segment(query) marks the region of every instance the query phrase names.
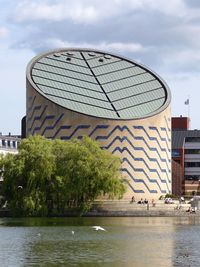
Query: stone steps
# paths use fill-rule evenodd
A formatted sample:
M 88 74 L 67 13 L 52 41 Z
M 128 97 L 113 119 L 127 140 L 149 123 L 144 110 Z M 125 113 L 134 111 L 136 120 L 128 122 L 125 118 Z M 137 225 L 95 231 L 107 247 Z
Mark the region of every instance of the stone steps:
M 174 204 L 166 204 L 162 201 L 157 201 L 154 207 L 152 204 L 146 205 L 148 204 L 143 204 L 131 203 L 127 201 L 119 201 L 113 200 L 115 201 L 108 200 L 110 201 L 102 201 L 104 202 L 96 201 L 93 205 L 93 210 L 106 211 L 143 211 L 147 210 L 162 211 L 170 211 L 179 210 L 178 206 L 179 207 L 181 207 L 181 210 L 188 210 L 188 209 L 190 206 L 190 204 L 181 204 L 181 206 L 177 200 Z

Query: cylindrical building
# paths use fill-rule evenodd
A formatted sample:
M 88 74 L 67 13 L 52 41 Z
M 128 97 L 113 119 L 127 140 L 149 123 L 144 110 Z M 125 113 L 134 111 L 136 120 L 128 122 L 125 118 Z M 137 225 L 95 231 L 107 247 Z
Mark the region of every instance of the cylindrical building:
M 128 185 L 128 190 L 124 197 L 130 199 L 133 194 L 136 199 L 142 198 L 157 199 L 162 195 L 171 192 L 171 121 L 170 104 L 171 100 L 170 91 L 164 81 L 153 72 L 146 67 L 123 57 L 99 51 L 86 49 L 61 49 L 37 56 L 30 62 L 27 68 L 26 136 L 39 134 L 49 138 L 57 138 L 68 140 L 86 135 L 99 142 L 102 147 L 109 150 L 115 155 L 120 157 L 122 161 L 122 172 Z

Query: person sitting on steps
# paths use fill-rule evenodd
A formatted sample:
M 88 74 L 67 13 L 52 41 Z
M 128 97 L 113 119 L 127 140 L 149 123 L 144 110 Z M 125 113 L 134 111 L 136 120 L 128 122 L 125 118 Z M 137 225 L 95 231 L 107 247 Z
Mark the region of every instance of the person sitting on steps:
M 135 198 L 136 197 L 132 196 L 131 201 L 130 203 L 134 203 L 135 202 Z

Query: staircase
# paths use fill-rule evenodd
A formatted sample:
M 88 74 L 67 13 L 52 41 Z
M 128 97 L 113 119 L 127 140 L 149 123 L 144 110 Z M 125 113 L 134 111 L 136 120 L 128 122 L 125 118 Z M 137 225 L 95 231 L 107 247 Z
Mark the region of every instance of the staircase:
M 98 212 L 106 214 L 114 215 L 115 217 L 115 213 L 117 215 L 121 214 L 123 216 L 155 216 L 166 215 L 168 216 L 181 213 L 186 213 L 190 206 L 190 204 L 179 204 L 179 201 L 174 201 L 174 203 L 172 204 L 165 204 L 163 200 L 159 200 L 155 202 L 155 206 L 154 207 L 151 203 L 149 204 L 137 204 L 136 202 L 132 203 L 129 202 L 131 201 L 123 200 L 105 200 L 103 201 L 95 201 L 92 207 L 91 213 L 92 212 Z

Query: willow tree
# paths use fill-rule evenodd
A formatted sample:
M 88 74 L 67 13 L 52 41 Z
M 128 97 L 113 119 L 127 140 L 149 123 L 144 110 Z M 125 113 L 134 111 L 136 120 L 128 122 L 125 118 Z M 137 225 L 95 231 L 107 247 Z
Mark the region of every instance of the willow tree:
M 111 198 L 118 197 L 116 198 L 121 198 L 125 190 L 124 184 L 122 182 L 120 170 L 120 160 L 107 151 L 101 149 L 97 143 L 87 137 L 83 137 L 82 141 L 76 139 L 63 145 L 62 141 L 56 141 L 54 145 L 54 150 L 56 161 L 56 177 L 60 177 L 65 185 L 64 187 L 67 192 L 66 196 L 69 204 L 67 205 L 74 207 L 78 207 L 82 209 L 88 208 L 94 199 L 100 196 L 106 195 Z
M 47 201 L 48 185 L 52 178 L 54 170 L 54 157 L 52 153 L 52 141 L 47 140 L 40 136 L 34 136 L 36 137 L 31 137 L 22 141 L 19 148 L 19 153 L 16 155 L 6 155 L 3 161 L 3 175 L 4 179 L 2 187 L 2 193 L 8 201 L 9 206 L 11 210 L 14 214 L 31 215 L 44 215 L 48 213 L 47 205 Z
M 122 197 L 125 190 L 121 177 L 120 171 L 120 160 L 107 151 L 101 149 L 98 144 L 86 136 L 81 140 L 74 140 L 66 142 L 59 140 L 48 140 L 40 136 L 34 136 L 23 140 L 19 147 L 19 153 L 16 155 L 7 155 L 2 161 L 2 166 L 4 179 L 2 189 L 2 193 L 8 201 L 9 206 L 13 214 L 30 215 L 40 216 L 41 215 L 59 215 L 64 214 L 68 209 L 88 210 L 92 202 L 99 196 L 106 195 L 112 198 L 116 197 L 118 198 Z

